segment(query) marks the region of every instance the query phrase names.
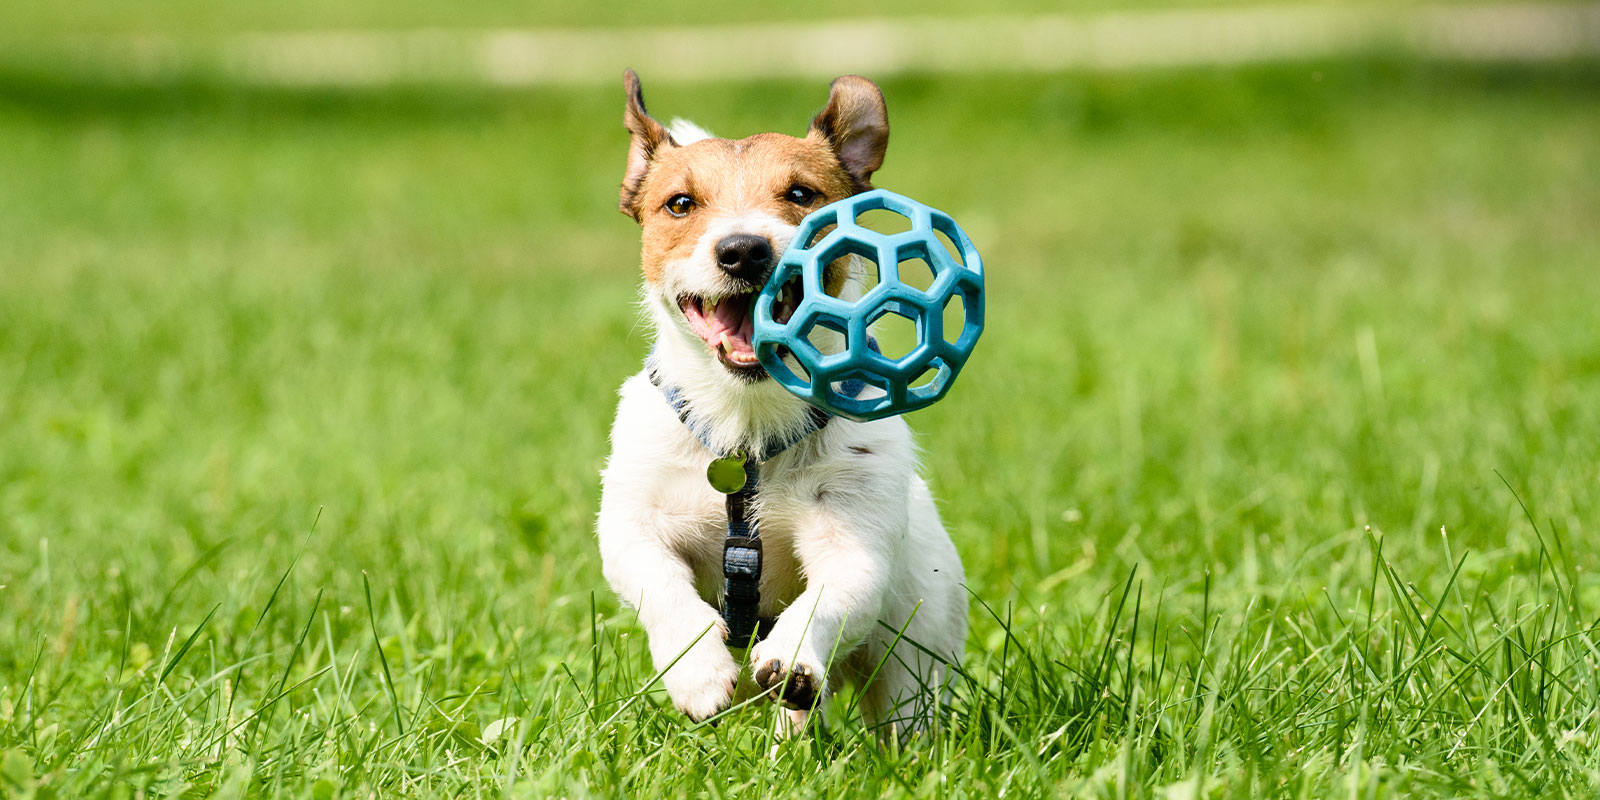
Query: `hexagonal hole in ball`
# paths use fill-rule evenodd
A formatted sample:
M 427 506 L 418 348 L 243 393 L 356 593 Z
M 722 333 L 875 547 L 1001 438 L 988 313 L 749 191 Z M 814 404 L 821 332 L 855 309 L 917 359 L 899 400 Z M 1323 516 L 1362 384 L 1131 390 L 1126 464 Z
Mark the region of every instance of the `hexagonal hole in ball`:
M 794 270 L 782 284 L 770 311 L 773 321 L 780 324 L 788 323 L 797 309 L 800 302 L 804 295 L 804 285 L 802 276 L 799 270 Z
M 880 399 L 888 395 L 888 385 L 885 379 L 873 374 L 859 371 L 852 371 L 841 376 L 830 384 L 832 391 L 844 397 L 850 397 L 862 401 L 871 401 Z
M 826 316 L 816 316 L 807 324 L 802 336 L 819 353 L 825 356 L 833 355 L 844 352 L 848 342 L 846 325 L 843 321 Z
M 935 391 L 936 384 L 941 375 L 942 361 L 935 360 L 915 378 L 911 382 L 908 387 L 912 392 Z
M 944 305 L 941 317 L 944 340 L 954 345 L 961 337 L 965 329 L 967 318 L 966 302 L 963 294 L 957 293 L 948 298 Z
M 878 254 L 876 248 L 864 242 L 845 240 L 831 246 L 820 255 L 825 265 L 823 273 L 825 288 L 830 295 L 844 299 L 855 299 L 879 284 L 880 276 L 877 262 Z
M 892 235 L 901 233 L 911 230 L 913 226 L 912 221 L 904 215 L 888 209 L 871 209 L 858 213 L 855 218 L 856 224 L 873 231 L 887 235 Z
M 789 348 L 780 346 L 775 351 L 783 368 L 789 370 L 800 383 L 811 383 L 811 374 Z
M 871 320 L 869 324 L 879 346 L 880 353 L 892 361 L 897 361 L 909 355 L 920 344 L 918 320 L 919 314 L 915 308 L 896 303 L 881 309 Z
M 802 249 L 808 249 L 814 247 L 837 227 L 837 211 L 829 213 L 826 217 L 818 218 L 818 224 L 809 239 L 803 244 Z
M 953 235 L 947 229 L 947 225 L 936 216 L 933 220 L 933 230 L 935 237 L 940 243 L 951 255 L 956 263 L 966 266 L 966 259 L 961 249 L 956 245 Z
M 935 280 L 935 274 L 928 261 L 922 256 L 908 257 L 903 253 L 898 265 L 899 278 L 902 283 L 925 293 L 931 288 Z

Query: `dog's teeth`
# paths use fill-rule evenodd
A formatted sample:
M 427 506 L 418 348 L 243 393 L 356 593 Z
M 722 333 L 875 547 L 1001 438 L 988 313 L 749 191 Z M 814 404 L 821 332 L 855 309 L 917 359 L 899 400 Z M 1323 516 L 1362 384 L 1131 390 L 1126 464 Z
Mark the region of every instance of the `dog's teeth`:
M 727 333 L 722 333 L 719 343 L 719 347 L 727 354 L 731 355 L 733 353 L 734 347 Z
M 709 316 L 715 316 L 720 301 L 714 299 L 705 301 L 704 305 L 705 313 Z

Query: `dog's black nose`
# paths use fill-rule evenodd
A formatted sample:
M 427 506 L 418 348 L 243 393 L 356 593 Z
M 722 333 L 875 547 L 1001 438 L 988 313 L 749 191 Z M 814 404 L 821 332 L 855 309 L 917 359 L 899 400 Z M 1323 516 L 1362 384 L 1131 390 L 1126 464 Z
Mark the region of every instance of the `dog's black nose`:
M 751 234 L 735 234 L 722 239 L 715 245 L 715 256 L 719 267 L 730 275 L 752 283 L 763 281 L 771 268 L 773 259 L 772 247 L 765 237 Z

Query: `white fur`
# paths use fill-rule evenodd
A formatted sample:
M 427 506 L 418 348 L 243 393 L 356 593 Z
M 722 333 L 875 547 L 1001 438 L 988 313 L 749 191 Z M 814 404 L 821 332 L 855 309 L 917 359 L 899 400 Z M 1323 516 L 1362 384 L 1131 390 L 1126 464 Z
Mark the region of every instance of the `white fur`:
M 683 146 L 705 139 L 715 138 L 712 134 L 692 121 L 682 118 L 674 118 L 667 127 L 672 140 L 678 145 Z
M 794 227 L 765 212 L 750 210 L 743 213 L 722 215 L 710 223 L 688 256 L 670 261 L 663 265 L 661 283 L 653 289 L 667 304 L 667 309 L 676 321 L 686 323 L 676 304 L 678 298 L 688 294 L 711 298 L 720 298 L 748 290 L 717 267 L 714 252 L 715 243 L 728 236 L 736 234 L 751 234 L 767 237 L 775 253 L 782 253 L 793 237 Z M 659 325 L 667 320 L 656 317 L 652 320 Z
M 755 506 L 764 550 L 760 613 L 778 618 L 771 635 L 748 653 L 752 668 L 776 659 L 787 669 L 801 664 L 824 684 L 841 676 L 860 681 L 883 665 L 861 700 L 866 718 L 898 730 L 930 723 L 952 677 L 934 660 L 905 642 L 888 652 L 897 631 L 948 661 L 959 662 L 966 635 L 966 595 L 962 566 L 923 480 L 918 476 L 912 434 L 900 417 L 861 424 L 840 418 L 760 466 L 760 487 Z M 606 578 L 622 600 L 637 610 L 658 670 L 677 708 L 699 720 L 728 708 L 738 692 L 741 669 L 726 645 L 718 606 L 723 588 L 722 555 L 726 529 L 725 498 L 708 485 L 704 471 L 714 456 L 679 419 L 660 391 L 643 371 L 624 382 L 612 431 L 597 527 Z M 716 450 L 753 449 L 766 437 L 800 431 L 808 424 L 809 407 L 770 379 L 752 383 L 726 371 L 688 326 L 676 302 L 684 292 L 713 297 L 734 291 L 714 265 L 710 244 L 729 233 L 750 232 L 771 237 L 776 253 L 786 248 L 794 229 L 772 216 L 741 211 L 713 223 L 691 256 L 665 265 L 660 283 L 645 286 L 644 305 L 656 331 L 657 374 L 680 391 Z M 790 725 L 805 725 L 806 712 L 790 712 Z

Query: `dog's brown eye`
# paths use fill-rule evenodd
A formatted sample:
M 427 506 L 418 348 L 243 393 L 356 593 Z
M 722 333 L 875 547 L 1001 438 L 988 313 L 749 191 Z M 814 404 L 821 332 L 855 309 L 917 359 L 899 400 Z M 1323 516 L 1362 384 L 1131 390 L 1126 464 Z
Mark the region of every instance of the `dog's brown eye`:
M 790 202 L 800 206 L 809 206 L 816 200 L 818 193 L 814 190 L 801 185 L 793 185 L 785 192 L 785 199 Z
M 695 201 L 689 196 L 685 194 L 678 194 L 670 198 L 664 206 L 669 213 L 676 217 L 683 217 L 690 213 L 695 207 Z

